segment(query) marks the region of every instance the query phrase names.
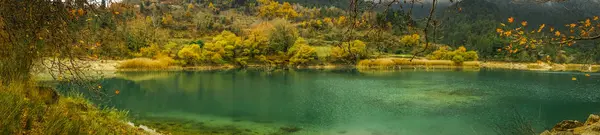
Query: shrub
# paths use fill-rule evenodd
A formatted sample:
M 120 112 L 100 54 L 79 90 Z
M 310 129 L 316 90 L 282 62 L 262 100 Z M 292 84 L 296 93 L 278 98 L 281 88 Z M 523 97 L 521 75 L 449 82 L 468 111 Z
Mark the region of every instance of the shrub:
M 453 55 L 452 61 L 456 63 L 463 63 L 465 61 L 465 57 L 464 59 L 462 55 L 455 55 L 454 57 Z
M 172 57 L 176 57 L 177 55 L 178 50 L 177 49 L 177 45 L 178 47 L 177 43 L 173 42 L 168 42 L 167 44 L 163 46 L 164 50 L 163 48 L 162 53 L 166 55 L 167 56 Z
M 334 60 L 335 61 L 341 62 L 354 63 L 361 59 L 366 58 L 367 56 L 366 48 L 366 44 L 363 42 L 359 40 L 354 40 L 356 41 L 349 42 L 345 42 L 340 46 L 333 47 L 331 51 L 331 55 L 330 55 Z
M 188 45 L 184 46 L 181 50 L 179 50 L 177 54 L 178 58 L 182 59 L 185 66 L 186 65 L 194 65 L 199 64 L 199 63 L 201 59 L 200 53 L 200 49 L 199 45 L 193 44 L 192 45 Z
M 140 49 L 138 53 L 134 53 L 134 56 L 139 57 L 143 57 L 154 58 L 158 56 L 162 56 L 167 54 L 163 53 L 163 48 L 158 45 L 154 43 L 153 42 L 150 46 L 141 48 Z
M 279 4 L 279 2 L 271 0 L 258 0 L 259 6 L 258 12 L 258 16 L 268 18 L 272 18 L 279 17 L 288 19 L 292 19 L 299 16 L 299 15 L 294 9 L 290 3 L 286 2 L 282 3 L 284 4 Z
M 419 44 L 420 42 L 420 35 L 416 34 L 411 34 L 413 35 L 406 35 L 402 36 L 401 41 L 400 39 L 400 43 L 406 46 L 414 46 Z
M 477 52 L 473 51 L 467 51 L 467 49 L 466 48 L 462 46 L 457 49 L 453 51 L 450 51 L 448 46 L 441 46 L 435 51 L 428 55 L 427 58 L 431 60 L 451 60 L 457 63 L 461 64 L 465 61 L 476 61 L 478 60 L 478 56 Z
M 243 43 L 247 48 L 250 53 L 249 55 L 254 58 L 256 58 L 261 55 L 267 54 L 269 49 L 270 49 L 269 44 L 269 38 L 268 38 L 273 28 L 272 24 L 267 22 L 263 22 L 254 26 L 253 27 L 248 33 L 248 37 L 245 39 Z
M 464 57 L 465 60 L 473 61 L 477 61 L 479 57 L 478 56 L 477 52 L 473 51 L 468 51 Z
M 151 25 L 153 24 L 151 17 L 148 16 L 147 18 L 137 17 L 139 18 L 127 22 L 127 28 L 125 37 L 127 42 L 126 43 L 130 51 L 139 51 L 140 48 L 148 46 L 148 43 L 164 44 L 170 36 L 168 30 L 160 28 L 155 28 Z
M 302 38 L 298 38 L 293 46 L 289 49 L 288 54 L 289 55 L 291 55 L 290 61 L 289 65 L 292 66 L 303 65 L 313 60 L 317 57 L 316 50 L 315 48 L 309 46 L 306 41 Z
M 269 37 L 269 44 L 270 48 L 276 52 L 278 51 L 285 52 L 294 44 L 298 36 L 298 32 L 296 28 L 290 23 L 285 20 L 279 19 L 273 21 L 274 29 L 270 34 Z
M 241 57 L 241 56 L 245 54 L 243 53 L 242 52 L 245 46 L 242 43 L 242 42 L 241 38 L 235 35 L 235 34 L 228 31 L 223 31 L 222 33 L 213 38 L 213 42 L 209 43 L 206 43 L 203 47 L 203 51 L 202 55 L 205 57 L 209 57 L 210 58 L 210 62 L 217 64 L 222 64 L 228 62 L 236 62 L 235 58 Z
M 381 53 L 391 53 L 396 51 L 401 53 L 406 52 L 409 47 L 405 47 L 397 38 L 394 34 L 393 36 L 392 33 L 379 31 L 370 31 L 365 35 L 365 39 L 370 49 L 375 49 Z
M 428 54 L 428 59 L 435 60 L 441 60 L 445 59 L 448 60 L 449 58 L 447 54 L 449 53 L 448 46 L 442 46 L 438 48 L 439 49 L 433 52 L 429 55 Z
M 213 63 L 220 64 L 222 64 L 226 62 L 224 61 L 222 56 L 218 53 L 214 54 L 213 54 L 210 59 Z
M 523 62 L 535 62 L 536 60 L 536 58 L 531 56 L 527 51 L 520 51 L 517 55 L 517 60 Z

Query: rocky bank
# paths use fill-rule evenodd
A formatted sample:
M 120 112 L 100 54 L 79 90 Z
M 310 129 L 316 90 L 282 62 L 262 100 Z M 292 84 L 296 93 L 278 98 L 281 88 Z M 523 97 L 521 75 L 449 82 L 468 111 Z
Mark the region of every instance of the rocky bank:
M 584 123 L 583 123 L 576 120 L 565 120 L 555 125 L 551 130 L 547 130 L 541 133 L 540 135 L 600 135 L 600 116 L 593 114 L 592 113 Z

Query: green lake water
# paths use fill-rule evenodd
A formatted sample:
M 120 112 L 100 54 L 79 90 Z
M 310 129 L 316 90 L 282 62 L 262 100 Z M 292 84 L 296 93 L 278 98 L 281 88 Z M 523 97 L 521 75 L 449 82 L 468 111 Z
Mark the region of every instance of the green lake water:
M 103 89 L 108 91 L 119 90 L 119 94 L 102 103 L 120 109 L 128 110 L 131 116 L 138 121 L 164 120 L 177 123 L 191 130 L 204 130 L 199 128 L 220 128 L 224 131 L 216 131 L 211 133 L 238 134 L 311 134 L 334 135 L 338 134 L 357 135 L 467 135 L 509 133 L 518 123 L 529 125 L 539 132 L 550 128 L 562 120 L 571 119 L 584 121 L 590 113 L 600 113 L 600 73 L 587 77 L 582 73 L 539 72 L 494 70 L 468 71 L 434 71 L 360 72 L 353 70 L 323 71 L 311 70 L 289 71 L 278 71 L 238 70 L 230 71 L 125 72 L 119 73 L 118 77 L 102 80 Z M 298 131 L 285 131 L 280 127 L 297 127 Z M 233 129 L 240 130 L 232 133 L 226 132 Z M 571 77 L 576 77 L 578 81 L 572 81 Z

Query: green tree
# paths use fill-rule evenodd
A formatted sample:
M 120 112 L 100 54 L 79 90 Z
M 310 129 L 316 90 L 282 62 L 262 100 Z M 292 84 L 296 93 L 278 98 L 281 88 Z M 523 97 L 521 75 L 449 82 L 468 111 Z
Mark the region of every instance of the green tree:
M 201 59 L 200 50 L 201 52 L 200 46 L 196 44 L 190 44 L 192 45 L 188 45 L 184 46 L 181 50 L 179 50 L 177 54 L 178 58 L 182 59 L 184 64 L 187 65 L 197 65 Z
M 294 44 L 298 36 L 298 32 L 296 28 L 286 20 L 280 19 L 273 21 L 274 28 L 272 32 L 270 32 L 269 39 L 269 44 L 272 50 L 276 52 L 287 52 L 289 48 L 290 47 Z

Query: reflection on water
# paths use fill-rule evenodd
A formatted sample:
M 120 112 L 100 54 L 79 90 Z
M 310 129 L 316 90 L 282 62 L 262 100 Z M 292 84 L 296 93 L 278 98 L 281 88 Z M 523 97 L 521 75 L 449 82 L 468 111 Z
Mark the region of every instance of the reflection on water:
M 562 119 L 584 119 L 588 114 L 600 111 L 599 94 L 595 91 L 600 90 L 599 82 L 600 78 L 585 77 L 581 74 L 562 74 L 514 71 L 468 71 L 464 72 L 450 71 L 427 72 L 423 71 L 411 71 L 376 73 L 363 73 L 355 71 L 314 71 L 310 70 L 296 71 L 278 71 L 268 72 L 248 70 L 241 71 L 179 72 L 124 72 L 115 78 L 103 80 L 104 89 L 117 89 L 121 92 L 111 100 L 111 106 L 129 110 L 132 115 L 142 120 L 155 118 L 186 121 L 194 121 L 208 127 L 235 127 L 235 134 L 381 134 L 448 134 L 452 135 L 477 134 L 494 134 L 493 129 L 497 125 L 508 125 L 516 112 L 534 122 L 533 127 L 540 130 L 551 127 Z M 581 78 L 576 81 L 569 81 L 573 75 Z

